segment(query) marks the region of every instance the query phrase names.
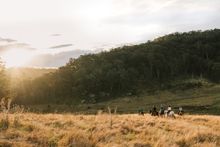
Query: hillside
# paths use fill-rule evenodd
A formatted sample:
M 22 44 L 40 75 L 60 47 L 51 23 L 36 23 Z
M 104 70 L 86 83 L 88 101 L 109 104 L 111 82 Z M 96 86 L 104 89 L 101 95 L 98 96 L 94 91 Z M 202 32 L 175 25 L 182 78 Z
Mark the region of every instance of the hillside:
M 9 124 L 8 128 L 2 128 L 2 122 L 0 122 L 0 128 L 2 131 L 0 134 L 0 146 L 7 147 L 17 146 L 28 147 L 40 146 L 43 147 L 62 147 L 66 146 L 87 147 L 143 147 L 168 147 L 172 146 L 179 147 L 215 147 L 220 146 L 220 130 L 219 126 L 220 122 L 220 118 L 216 116 L 199 116 L 195 115 L 179 117 L 175 119 L 154 117 L 147 115 L 143 116 L 133 115 L 113 115 L 111 116 L 106 114 L 100 115 L 74 115 L 66 114 L 62 115 L 56 114 L 46 114 L 48 115 L 26 113 L 22 114 L 9 114 Z M 0 119 L 2 119 L 4 115 L 0 114 Z
M 95 54 L 83 55 L 76 59 L 72 59 L 64 66 L 59 68 L 56 72 L 42 76 L 30 82 L 24 84 L 21 90 L 17 89 L 17 93 L 15 99 L 17 103 L 26 104 L 78 104 L 83 101 L 86 103 L 92 103 L 103 102 L 127 96 L 136 96 L 145 93 L 151 93 L 155 91 L 172 90 L 184 90 L 202 87 L 211 84 L 218 84 L 220 79 L 220 29 L 213 29 L 215 30 L 199 31 L 194 31 L 183 33 L 175 33 L 163 36 L 139 45 L 126 46 Z

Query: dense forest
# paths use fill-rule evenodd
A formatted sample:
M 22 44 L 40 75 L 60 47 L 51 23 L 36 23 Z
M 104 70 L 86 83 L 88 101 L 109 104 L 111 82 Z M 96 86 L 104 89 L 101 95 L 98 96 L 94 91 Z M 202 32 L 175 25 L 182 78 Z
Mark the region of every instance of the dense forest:
M 175 33 L 163 36 L 147 42 L 137 45 L 125 46 L 113 49 L 109 51 L 92 54 L 83 55 L 76 59 L 70 59 L 66 65 L 61 67 L 56 71 L 31 80 L 25 80 L 11 90 L 12 91 L 15 103 L 28 104 L 40 104 L 47 103 L 66 104 L 83 102 L 88 103 L 94 103 L 99 101 L 103 101 L 115 98 L 119 96 L 125 96 L 136 95 L 144 91 L 152 91 L 158 89 L 168 89 L 175 85 L 175 81 L 184 81 L 197 78 L 204 79 L 214 82 L 220 82 L 220 29 L 213 29 L 215 30 L 199 31 L 193 31 L 185 33 Z M 4 94 L 2 89 L 3 85 L 1 83 L 1 96 Z M 4 83 L 6 82 L 1 80 L 0 82 Z M 1 77 L 3 73 L 3 69 L 1 73 Z

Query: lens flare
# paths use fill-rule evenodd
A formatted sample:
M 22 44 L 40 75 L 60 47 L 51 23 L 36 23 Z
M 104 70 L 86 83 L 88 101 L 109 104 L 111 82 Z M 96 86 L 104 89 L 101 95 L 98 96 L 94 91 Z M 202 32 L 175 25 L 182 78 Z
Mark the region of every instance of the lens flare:
M 23 49 L 11 49 L 7 51 L 2 55 L 1 59 L 2 57 L 2 59 L 5 63 L 6 67 L 16 67 L 27 66 L 31 59 L 32 59 L 33 55 L 33 53 L 31 51 Z

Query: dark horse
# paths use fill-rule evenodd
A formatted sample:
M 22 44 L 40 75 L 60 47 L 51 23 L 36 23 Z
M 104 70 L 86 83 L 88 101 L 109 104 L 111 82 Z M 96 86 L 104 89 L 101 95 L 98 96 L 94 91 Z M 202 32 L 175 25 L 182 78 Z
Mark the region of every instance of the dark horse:
M 183 108 L 181 107 L 179 107 L 178 115 L 181 115 L 181 117 L 184 113 Z
M 179 110 L 178 113 L 178 115 L 182 116 L 183 114 L 184 116 L 184 111 L 183 110 Z
M 159 115 L 158 111 L 154 110 L 150 110 L 151 117 L 152 116 L 159 116 Z

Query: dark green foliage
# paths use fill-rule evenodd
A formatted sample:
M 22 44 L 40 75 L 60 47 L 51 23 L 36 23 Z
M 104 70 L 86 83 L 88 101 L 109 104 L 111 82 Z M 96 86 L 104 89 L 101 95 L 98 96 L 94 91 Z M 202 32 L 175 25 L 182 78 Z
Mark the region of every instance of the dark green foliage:
M 27 81 L 23 86 L 25 90 L 19 92 L 17 96 L 17 101 L 28 103 L 64 103 L 68 104 L 81 101 L 95 103 L 93 102 L 108 100 L 115 97 L 123 95 L 134 95 L 143 90 L 149 90 L 169 87 L 170 83 L 178 79 L 191 79 L 199 77 L 217 82 L 220 80 L 220 29 L 215 29 L 202 32 L 203 31 L 194 31 L 186 33 L 176 33 L 164 36 L 140 45 L 126 46 L 114 49 L 108 52 L 103 52 L 96 54 L 89 54 L 81 56 L 77 59 L 70 59 L 68 63 L 64 66 L 59 68 L 55 73 L 48 74 L 32 81 Z M 183 88 L 200 87 L 201 83 L 190 82 L 183 85 Z

